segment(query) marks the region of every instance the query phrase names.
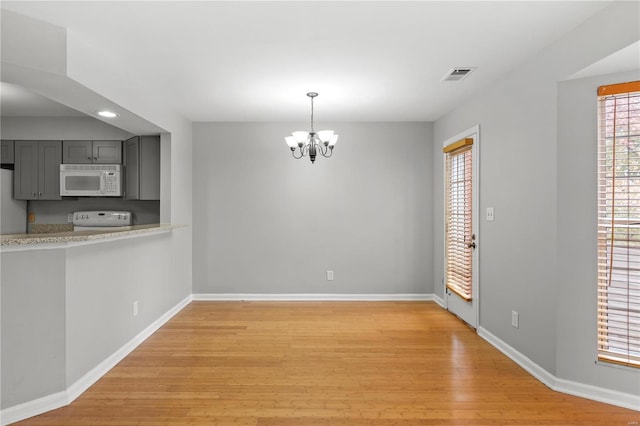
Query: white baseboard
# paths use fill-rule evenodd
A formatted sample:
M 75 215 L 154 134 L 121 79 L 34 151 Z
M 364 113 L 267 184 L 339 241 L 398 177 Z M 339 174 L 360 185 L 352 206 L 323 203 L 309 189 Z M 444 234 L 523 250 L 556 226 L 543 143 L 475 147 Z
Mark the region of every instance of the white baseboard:
M 568 380 L 555 377 L 555 386 L 551 388 L 556 391 L 613 405 L 634 410 L 640 412 L 640 397 L 637 395 L 630 394 L 608 389 Z
M 0 413 L 0 425 L 6 425 L 26 419 L 67 405 L 72 402 L 129 354 L 170 319 L 192 301 L 193 296 L 189 295 L 148 326 L 123 346 L 63 391 L 4 409 Z
M 439 296 L 437 294 L 433 294 L 433 301 L 438 304 L 441 308 L 446 309 L 445 305 L 445 301 Z
M 175 315 L 191 302 L 193 296 L 188 296 L 177 304 L 148 326 L 123 346 L 67 388 L 68 404 L 73 401 L 103 376 L 149 337 Z
M 2 426 L 17 422 L 67 405 L 69 403 L 66 390 L 53 394 L 7 408 L 1 411 L 0 419 L 0 423 Z
M 495 347 L 552 390 L 609 404 L 638 411 L 640 411 L 640 402 L 637 395 L 630 394 L 559 378 L 551 374 L 524 355 L 490 332 L 482 327 L 477 328 L 478 335 Z
M 434 294 L 255 294 L 233 293 L 210 293 L 206 294 L 193 294 L 193 301 L 434 301 Z
M 477 327 L 477 334 L 503 353 L 540 381 L 552 389 L 555 385 L 555 377 L 537 364 L 521 353 L 493 334 L 483 327 Z

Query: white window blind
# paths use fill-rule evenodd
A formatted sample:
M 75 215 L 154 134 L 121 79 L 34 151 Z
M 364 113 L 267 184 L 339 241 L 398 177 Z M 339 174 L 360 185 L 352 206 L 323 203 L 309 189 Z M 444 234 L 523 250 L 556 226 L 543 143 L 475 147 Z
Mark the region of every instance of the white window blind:
M 605 361 L 640 367 L 640 81 L 600 87 L 598 91 L 598 137 L 599 141 L 597 174 L 598 196 L 598 295 L 597 299 L 598 325 L 598 359 Z
M 472 241 L 472 147 L 473 139 L 468 138 L 457 142 L 448 146 L 443 149 L 446 155 L 446 235 L 445 243 L 446 255 L 446 287 L 467 301 L 472 299 L 472 249 L 468 246 Z

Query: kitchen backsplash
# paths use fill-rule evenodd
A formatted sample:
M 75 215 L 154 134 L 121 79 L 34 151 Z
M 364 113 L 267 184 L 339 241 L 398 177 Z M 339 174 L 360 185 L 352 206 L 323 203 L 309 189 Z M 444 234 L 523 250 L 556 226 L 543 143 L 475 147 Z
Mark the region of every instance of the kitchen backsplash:
M 76 211 L 107 210 L 114 210 L 131 211 L 133 214 L 133 225 L 160 223 L 160 201 L 152 201 L 128 200 L 105 198 L 78 198 L 76 199 L 68 199 L 49 201 L 28 201 L 27 208 L 29 215 L 35 215 L 35 224 L 64 224 L 68 223 L 68 215 Z
M 35 223 L 31 225 L 30 233 L 36 233 L 38 234 L 45 233 L 73 232 L 74 228 L 73 224 L 41 224 Z

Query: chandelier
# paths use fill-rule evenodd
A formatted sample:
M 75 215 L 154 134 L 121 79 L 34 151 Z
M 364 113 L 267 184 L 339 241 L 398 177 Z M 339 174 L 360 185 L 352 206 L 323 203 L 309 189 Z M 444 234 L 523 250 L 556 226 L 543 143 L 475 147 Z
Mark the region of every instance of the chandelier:
M 314 112 L 313 105 L 314 99 L 319 94 L 315 92 L 310 92 L 306 94 L 311 100 L 311 132 L 301 131 L 294 131 L 291 136 L 285 137 L 285 141 L 291 150 L 292 154 L 295 159 L 300 159 L 303 157 L 308 156 L 311 162 L 314 163 L 317 155 L 319 154 L 326 158 L 331 157 L 333 150 L 338 138 L 338 134 L 335 134 L 333 130 L 322 130 L 315 133 L 314 126 Z M 296 147 L 298 150 L 298 154 L 296 154 Z

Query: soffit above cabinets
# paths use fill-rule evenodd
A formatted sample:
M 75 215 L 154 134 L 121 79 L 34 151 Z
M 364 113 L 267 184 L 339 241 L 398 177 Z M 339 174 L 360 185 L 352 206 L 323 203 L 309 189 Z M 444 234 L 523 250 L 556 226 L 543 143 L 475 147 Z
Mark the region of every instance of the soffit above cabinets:
M 4 82 L 0 82 L 0 114 L 4 117 L 84 117 L 85 114 L 40 95 L 21 86 Z

